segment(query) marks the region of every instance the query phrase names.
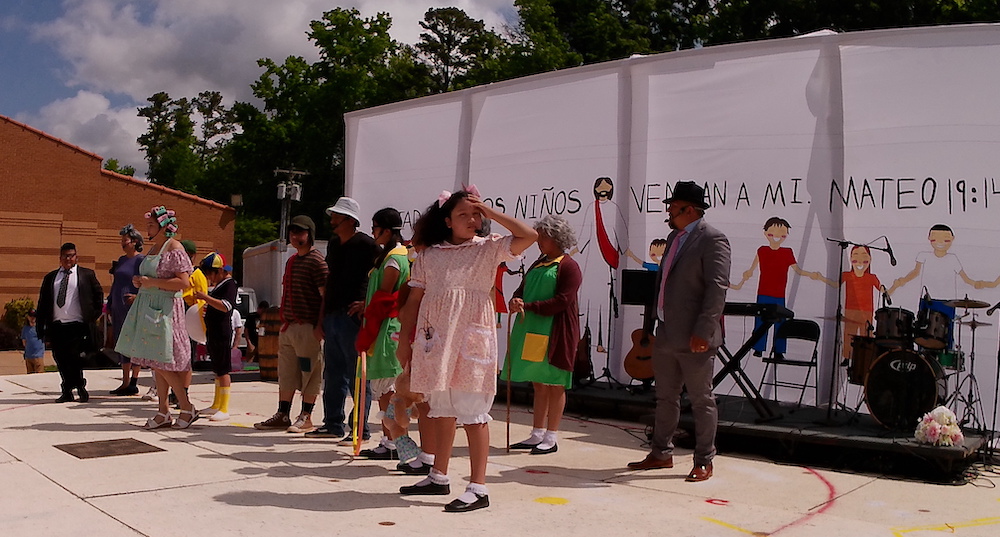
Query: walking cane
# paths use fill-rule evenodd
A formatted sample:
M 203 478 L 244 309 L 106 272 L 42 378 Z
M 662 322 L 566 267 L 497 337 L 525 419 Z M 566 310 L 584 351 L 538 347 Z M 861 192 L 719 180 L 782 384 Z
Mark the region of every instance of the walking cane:
M 359 456 L 362 441 L 363 429 L 362 420 L 367 421 L 367 416 L 362 416 L 366 394 L 366 352 L 361 352 L 357 358 L 354 398 L 353 421 L 353 450 L 354 456 Z
M 510 342 L 511 334 L 511 314 L 508 313 L 506 336 L 507 336 L 507 347 L 505 357 L 505 364 L 504 366 L 507 371 L 506 388 L 506 452 L 510 454 L 510 433 L 511 411 L 511 395 L 512 391 L 511 386 Z

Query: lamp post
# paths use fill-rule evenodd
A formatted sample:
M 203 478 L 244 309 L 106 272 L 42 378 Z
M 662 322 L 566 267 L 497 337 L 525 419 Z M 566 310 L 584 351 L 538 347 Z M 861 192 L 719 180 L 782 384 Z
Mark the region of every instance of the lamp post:
M 287 248 L 286 237 L 287 239 L 287 230 L 290 219 L 291 202 L 297 202 L 301 200 L 302 188 L 302 184 L 296 181 L 300 176 L 308 175 L 310 173 L 293 169 L 275 169 L 273 172 L 276 178 L 279 174 L 284 175 L 285 179 L 279 182 L 277 186 L 277 199 L 281 201 L 281 209 L 279 251 L 284 252 Z

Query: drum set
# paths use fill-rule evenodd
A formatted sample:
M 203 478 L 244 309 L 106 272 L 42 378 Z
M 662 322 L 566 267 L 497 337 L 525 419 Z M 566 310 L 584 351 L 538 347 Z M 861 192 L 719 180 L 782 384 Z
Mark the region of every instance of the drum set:
M 924 413 L 940 405 L 952 408 L 964 426 L 982 427 L 983 409 L 975 374 L 975 335 L 977 328 L 992 324 L 978 320 L 974 310 L 989 307 L 989 303 L 974 299 L 936 300 L 926 296 L 921 299 L 918 314 L 902 308 L 882 307 L 875 312 L 875 327 L 869 326 L 868 335 L 851 337 L 851 360 L 848 365 L 848 383 L 864 386 L 864 400 L 873 418 L 888 429 L 913 430 Z M 971 332 L 971 343 L 968 355 L 964 352 L 961 342 L 962 331 L 958 327 L 968 328 Z

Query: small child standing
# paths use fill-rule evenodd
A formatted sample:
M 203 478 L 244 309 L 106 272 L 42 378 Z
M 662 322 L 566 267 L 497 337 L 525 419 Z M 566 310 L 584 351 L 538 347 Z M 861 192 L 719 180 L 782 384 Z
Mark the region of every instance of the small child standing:
M 25 326 L 22 327 L 21 336 L 22 343 L 24 347 L 24 355 L 26 370 L 28 374 L 44 372 L 44 366 L 43 359 L 45 350 L 44 343 L 37 335 L 36 328 L 36 314 L 34 309 L 30 309 L 27 314 Z
M 449 512 L 467 512 L 490 506 L 485 482 L 489 450 L 489 413 L 496 391 L 497 367 L 497 345 L 493 288 L 497 267 L 501 262 L 513 260 L 536 241 L 537 234 L 533 228 L 483 203 L 474 187 L 454 194 L 444 192 L 416 223 L 414 242 L 426 246 L 415 263 L 410 282 L 411 291 L 400 314 L 400 341 L 414 341 L 412 345 L 398 345 L 397 356 L 403 369 L 410 367 L 412 392 L 422 394 L 429 406 L 427 431 L 433 436 L 435 461 L 429 475 L 415 485 L 400 487 L 400 493 L 406 495 L 450 495 L 448 467 L 458 424 L 464 428 L 467 436 L 471 475 L 466 491 L 444 508 Z M 510 231 L 512 235 L 479 237 L 487 217 Z

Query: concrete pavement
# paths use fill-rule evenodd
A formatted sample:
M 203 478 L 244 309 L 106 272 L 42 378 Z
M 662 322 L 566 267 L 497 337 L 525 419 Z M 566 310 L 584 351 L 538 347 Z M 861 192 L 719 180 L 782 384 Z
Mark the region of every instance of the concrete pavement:
M 432 497 L 400 497 L 397 489 L 419 479 L 394 473 L 395 461 L 352 460 L 349 447 L 286 433 L 255 431 L 251 424 L 272 414 L 276 406 L 276 384 L 258 382 L 233 383 L 230 422 L 200 421 L 188 430 L 145 431 L 139 427 L 154 410 L 154 403 L 106 395 L 119 383 L 117 371 L 87 371 L 90 403 L 57 404 L 58 373 L 0 376 L 0 534 L 4 537 L 62 536 L 83 533 L 105 537 L 131 536 L 318 535 L 605 535 L 736 536 L 742 534 L 796 536 L 936 535 L 947 532 L 962 536 L 1000 535 L 1000 493 L 987 476 L 961 486 L 936 485 L 781 464 L 725 452 L 715 460 L 715 477 L 701 484 L 682 481 L 692 462 L 690 452 L 679 449 L 674 470 L 626 471 L 625 463 L 645 456 L 643 428 L 632 423 L 565 419 L 557 454 L 505 453 L 505 409 L 495 406 L 488 483 L 492 505 L 488 509 L 464 514 L 442 513 L 442 506 L 463 491 L 468 472 L 464 435 L 460 432 L 451 467 L 452 495 Z M 165 451 L 80 460 L 53 446 L 112 439 L 137 439 Z M 510 437 L 517 442 L 531 432 L 529 410 L 515 407 Z M 206 374 L 197 374 L 192 397 L 200 408 L 210 404 L 213 385 Z

